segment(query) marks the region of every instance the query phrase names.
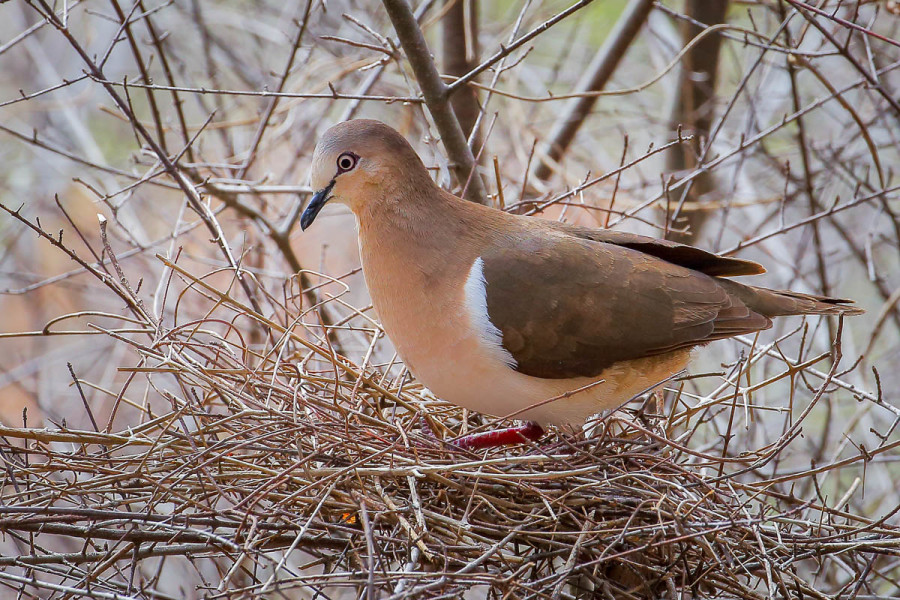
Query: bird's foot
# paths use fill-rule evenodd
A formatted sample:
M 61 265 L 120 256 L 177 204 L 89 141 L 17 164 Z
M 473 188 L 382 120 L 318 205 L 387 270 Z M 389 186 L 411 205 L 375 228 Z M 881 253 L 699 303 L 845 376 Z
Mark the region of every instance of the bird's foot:
M 458 448 L 468 450 L 491 448 L 507 445 L 520 444 L 530 441 L 536 441 L 544 435 L 545 431 L 540 425 L 534 422 L 528 422 L 523 425 L 467 435 L 445 443 Z M 428 438 L 440 442 L 442 441 L 434 431 L 427 418 L 420 416 L 420 424 L 424 435 Z
M 482 449 L 514 444 L 519 444 L 540 439 L 545 433 L 543 428 L 535 422 L 529 422 L 524 425 L 466 435 L 450 443 L 464 449 Z

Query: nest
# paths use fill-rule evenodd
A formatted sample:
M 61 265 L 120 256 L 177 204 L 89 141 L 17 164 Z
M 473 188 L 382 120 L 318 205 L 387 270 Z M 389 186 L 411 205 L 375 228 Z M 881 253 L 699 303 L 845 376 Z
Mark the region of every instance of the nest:
M 315 307 L 294 318 L 298 294 L 266 295 L 269 311 L 243 304 L 221 288 L 165 259 L 181 298 L 208 305 L 203 316 L 166 329 L 149 321 L 104 331 L 135 348 L 139 365 L 119 367 L 125 382 L 115 391 L 76 378 L 78 390 L 97 389 L 116 400 L 105 424 L 84 403 L 94 425 L 90 429 L 3 427 L 0 448 L 5 468 L 0 505 L 0 531 L 20 552 L 0 558 L 0 582 L 13 588 L 105 598 L 235 597 L 341 597 L 640 598 L 812 598 L 875 597 L 883 580 L 870 576 L 894 565 L 900 544 L 897 527 L 859 516 L 815 492 L 826 471 L 862 463 L 898 445 L 890 442 L 862 456 L 775 477 L 763 475 L 766 466 L 785 457 L 800 431 L 790 426 L 774 444 L 735 453 L 730 433 L 705 447 L 694 443 L 716 409 L 735 420 L 736 394 L 726 388 L 685 410 L 676 409 L 670 394 L 599 419 L 588 433 L 554 432 L 539 443 L 472 453 L 446 443 L 446 439 L 495 424 L 434 399 L 404 377 L 388 378 L 382 369 L 353 363 L 334 352 L 334 340 L 322 337 Z M 838 381 L 832 369 L 814 391 L 810 406 Z M 440 430 L 436 438 L 421 426 L 423 417 Z M 142 398 L 136 397 L 136 379 L 149 383 Z

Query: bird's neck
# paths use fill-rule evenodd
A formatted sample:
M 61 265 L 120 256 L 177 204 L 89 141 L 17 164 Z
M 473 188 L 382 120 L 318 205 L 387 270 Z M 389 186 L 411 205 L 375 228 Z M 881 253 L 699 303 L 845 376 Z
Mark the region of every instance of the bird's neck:
M 463 278 L 481 251 L 478 236 L 473 234 L 466 217 L 464 204 L 435 187 L 428 196 L 419 195 L 417 200 L 405 197 L 374 202 L 357 215 L 359 226 L 359 245 L 365 279 L 377 312 L 383 316 L 399 303 L 407 307 L 421 298 L 447 298 L 452 292 L 441 288 L 451 282 Z
M 357 214 L 361 251 L 387 256 L 396 254 L 420 261 L 439 260 L 439 256 L 446 253 L 448 248 L 467 243 L 472 236 L 467 223 L 463 202 L 435 187 L 423 193 L 412 194 L 405 190 L 386 196 L 376 202 L 368 202 Z

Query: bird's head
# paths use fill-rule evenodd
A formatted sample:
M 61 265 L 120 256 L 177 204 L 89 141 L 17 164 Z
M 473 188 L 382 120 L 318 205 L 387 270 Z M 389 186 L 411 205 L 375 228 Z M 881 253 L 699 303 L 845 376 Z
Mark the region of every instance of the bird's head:
M 388 199 L 396 201 L 410 185 L 433 185 L 426 169 L 416 153 L 403 136 L 385 124 L 374 120 L 352 120 L 335 125 L 327 130 L 317 145 L 313 157 L 310 176 L 312 187 L 315 193 L 300 219 L 301 229 L 308 229 L 326 202 L 338 202 L 346 205 L 358 215 L 370 205 Z

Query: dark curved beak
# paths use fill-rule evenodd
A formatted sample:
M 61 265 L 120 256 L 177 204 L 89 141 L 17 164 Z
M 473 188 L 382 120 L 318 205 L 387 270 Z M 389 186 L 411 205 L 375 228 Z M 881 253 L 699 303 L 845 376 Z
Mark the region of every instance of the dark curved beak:
M 330 193 L 335 184 L 335 180 L 331 180 L 331 182 L 324 188 L 315 193 L 301 217 L 300 221 L 301 229 L 305 231 L 313 222 L 320 211 L 331 197 Z

